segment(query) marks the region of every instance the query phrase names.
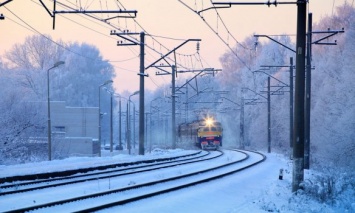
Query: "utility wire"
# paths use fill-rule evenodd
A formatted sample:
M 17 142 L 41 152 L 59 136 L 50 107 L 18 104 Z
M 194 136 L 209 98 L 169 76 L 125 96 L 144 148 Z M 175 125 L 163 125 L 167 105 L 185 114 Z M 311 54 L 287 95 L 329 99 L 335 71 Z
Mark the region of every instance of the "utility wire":
M 82 57 L 92 60 L 94 60 L 94 59 L 87 57 L 68 48 L 54 41 L 50 38 L 41 33 L 22 19 L 15 14 L 7 8 L 5 7 L 10 12 L 16 17 L 29 27 L 26 27 L 18 23 L 16 23 L 40 35 L 49 40 L 55 44 L 68 51 Z M 148 34 L 140 24 L 135 20 L 134 20 L 137 25 L 150 36 L 152 37 L 152 39 L 162 47 L 168 51 L 169 49 L 166 47 L 155 38 L 153 37 L 156 37 L 174 40 L 185 40 L 183 39 L 179 39 L 153 35 Z M 91 28 L 71 19 L 61 15 L 61 17 L 63 17 L 68 20 L 74 23 L 90 30 L 106 37 L 111 38 L 113 37 L 111 37 L 98 31 Z M 117 29 L 117 27 L 107 22 L 105 22 L 101 19 L 95 16 L 89 14 L 85 14 L 85 15 L 98 21 L 99 21 L 103 22 L 116 29 Z M 160 52 L 153 47 L 151 47 L 146 44 L 146 46 L 154 52 L 160 54 L 158 55 L 162 55 L 161 50 Z M 134 56 L 134 57 L 127 59 L 126 59 L 119 61 L 114 61 L 110 60 L 107 62 L 120 62 L 125 61 L 132 60 L 138 57 L 139 56 Z M 64 7 L 66 7 L 70 9 L 75 10 L 75 9 L 62 3 L 58 2 L 57 3 Z M 130 70 L 120 67 L 118 67 L 119 69 L 131 72 L 135 72 L 131 70 Z M 94 1 L 93 1 L 89 4 L 90 5 L 86 4 L 85 8 L 89 7 Z M 174 60 L 168 57 L 167 60 L 173 62 Z M 32 0 L 32 2 L 42 7 L 42 5 L 40 5 Z M 88 18 L 82 17 L 84 18 L 94 23 L 91 19 L 87 19 Z M 157 85 L 153 80 L 151 81 L 156 85 Z M 165 78 L 163 78 L 163 79 L 166 84 Z M 185 66 L 183 66 L 179 64 L 179 66 L 183 67 Z M 77 7 L 77 3 L 76 5 L 74 4 L 75 7 Z M 123 4 L 121 8 L 124 8 Z M 133 54 L 133 52 L 135 51 L 131 50 Z M 80 3 L 81 6 L 81 0 L 79 3 Z M 118 0 L 116 1 L 120 3 Z M 74 3 L 68 2 L 72 4 Z M 120 30 L 119 27 L 118 30 Z M 137 53 L 134 54 L 137 55 Z M 116 67 L 118 66 L 113 66 Z
M 104 22 L 106 24 L 112 27 L 117 30 L 121 31 L 122 30 L 118 27 L 108 22 L 106 22 L 99 18 L 93 15 L 87 14 L 83 14 L 98 21 Z M 162 55 L 162 53 L 158 51 L 154 48 L 150 47 L 149 45 L 145 44 L 146 47 L 156 53 L 160 55 Z M 168 51 L 169 49 L 166 47 L 152 36 L 151 36 L 153 40 L 159 44 L 162 47 Z M 136 24 L 148 35 L 151 35 L 134 19 L 133 19 Z M 62 5 L 62 6 L 72 10 L 75 10 L 75 8 L 73 8 L 67 5 L 58 2 L 58 4 Z M 125 10 L 127 9 L 117 0 L 118 6 L 119 8 L 123 8 Z M 168 57 L 167 59 L 171 62 L 174 62 L 174 60 Z M 140 43 L 132 36 L 128 36 L 133 39 L 138 43 Z M 153 57 L 154 56 L 150 54 L 152 53 L 147 53 L 149 54 Z M 73 3 L 68 2 L 74 6 Z M 131 48 L 129 49 L 134 52 Z M 138 54 L 137 52 L 134 54 Z M 164 37 L 167 38 L 169 37 Z M 169 38 L 172 39 L 174 38 Z M 182 38 L 181 40 L 183 40 Z M 182 66 L 181 64 L 180 66 Z
M 3 7 L 6 9 L 13 15 L 26 25 L 27 25 L 26 29 L 30 29 L 32 31 L 38 34 L 51 42 L 64 49 L 72 53 L 82 57 L 85 58 L 92 60 L 98 60 L 83 55 L 72 50 L 57 42 L 53 40 L 47 36 L 43 34 L 36 29 L 30 25 L 25 21 L 18 16 L 5 6 Z
M 178 1 L 190 10 L 199 16 L 204 22 L 217 36 L 229 49 L 243 65 L 251 72 L 251 69 L 242 58 L 238 56 L 237 52 L 231 48 L 229 44 L 221 37 L 205 19 L 189 6 L 185 3 L 180 0 L 178 0 Z
M 60 16 L 82 27 L 92 31 L 108 38 L 116 41 L 115 39 L 110 36 L 100 32 L 90 27 L 86 26 L 63 15 Z M 139 57 L 139 56 L 134 56 L 134 57 L 126 59 L 120 60 L 108 60 L 108 62 L 113 63 L 129 61 Z M 31 0 L 32 2 L 38 6 L 42 7 L 43 6 L 33 0 Z M 92 20 L 85 17 L 81 17 L 83 18 L 93 23 L 97 24 L 96 22 L 92 22 L 93 21 Z M 80 54 L 81 53 L 76 53 L 76 55 L 83 56 L 81 57 L 87 58 L 89 57 L 87 57 Z M 119 68 L 123 70 L 130 71 L 130 70 L 120 67 Z M 37 31 L 32 31 L 38 33 L 41 35 L 43 35 Z M 56 44 L 57 43 L 52 40 L 51 41 Z M 79 1 L 80 5 L 81 5 L 81 0 L 80 3 Z M 71 49 L 70 52 L 73 52 Z M 90 59 L 92 60 L 94 59 L 89 58 Z M 98 25 L 101 26 L 102 28 L 102 25 Z M 85 8 L 87 8 L 86 6 Z M 109 29 L 108 27 L 107 29 Z M 137 55 L 137 53 L 135 54 Z
M 167 39 L 172 40 L 181 41 L 185 41 L 186 39 L 175 38 L 163 36 L 156 35 L 148 34 L 148 36 L 159 38 Z
M 129 47 L 129 49 L 135 56 L 131 58 L 122 60 L 117 60 L 113 61 L 111 60 L 108 62 L 122 62 L 131 60 L 135 59 L 139 57 L 139 53 L 133 48 Z M 83 27 L 91 30 L 111 39 L 115 40 L 117 40 L 112 37 L 105 34 L 101 33 L 96 30 L 90 29 L 92 28 L 83 25 L 79 23 L 72 20 L 72 19 L 65 17 L 66 19 L 70 20 L 75 23 Z M 94 19 L 103 23 L 102 19 L 101 19 L 93 15 L 85 14 L 84 15 Z M 113 66 L 119 68 L 120 70 L 124 70 L 129 72 L 133 72 L 135 73 L 137 71 L 134 71 L 124 68 L 116 66 Z M 60 5 L 69 9 L 74 10 L 76 9 L 62 3 L 60 3 Z M 120 30 L 119 27 L 113 25 L 107 22 L 104 22 L 106 24 L 118 30 Z M 89 21 L 95 23 L 97 22 L 94 22 L 90 19 L 83 17 L 84 18 Z M 71 2 L 68 3 L 72 4 Z M 134 39 L 136 38 L 131 37 Z M 157 85 L 156 83 L 153 84 Z M 101 25 L 100 25 L 101 27 L 103 26 Z M 73 6 L 75 6 L 74 4 Z M 62 17 L 64 17 L 63 15 Z M 109 29 L 108 27 L 107 29 Z
M 33 32 L 34 33 L 38 34 L 56 45 L 64 49 L 81 57 L 86 58 L 92 60 L 98 60 L 83 55 L 68 48 L 53 40 L 49 37 L 43 34 L 26 22 L 5 6 L 4 6 L 6 9 L 18 19 L 26 25 L 24 25 L 8 17 L 6 18 L 13 22 L 26 29 Z M 108 36 L 97 31 L 87 27 L 73 20 L 69 19 L 68 20 L 73 22 L 95 32 L 103 35 L 109 38 L 113 38 Z M 117 60 L 113 61 L 114 60 L 108 60 L 108 62 L 112 63 L 119 62 L 123 62 L 135 59 L 136 58 L 138 58 L 138 56 L 134 56 L 136 57 L 121 60 Z M 130 71 L 130 70 L 119 67 L 119 68 L 123 70 Z M 35 2 L 34 2 L 34 3 L 38 4 Z
M 84 14 L 83 17 L 84 18 L 89 21 L 93 23 L 97 24 L 101 27 L 103 27 L 103 26 L 98 24 L 98 23 L 92 21 L 92 19 L 99 21 L 99 22 L 103 22 L 111 27 L 112 27 L 117 30 L 120 30 L 120 28 L 115 26 L 109 22 L 103 21 L 103 19 L 97 17 L 91 14 Z M 59 4 L 63 7 L 67 8 L 71 10 L 76 10 L 76 9 L 67 5 L 63 3 L 57 2 Z M 129 50 L 135 55 L 139 54 L 138 53 L 134 48 L 128 47 Z M 73 3 L 67 0 L 66 1 L 74 6 L 76 6 Z M 84 16 L 90 17 L 91 19 L 88 19 Z M 110 28 L 106 27 L 105 27 L 106 29 L 111 30 Z M 107 36 L 111 38 L 113 37 Z M 90 28 L 88 27 L 87 27 L 85 28 Z M 100 34 L 102 34 L 101 32 Z
M 231 36 L 235 42 L 243 48 L 247 50 L 254 50 L 249 48 L 248 48 L 238 41 L 230 32 L 222 18 L 219 13 L 217 9 L 218 8 L 214 8 L 215 11 L 217 15 L 217 19 L 218 18 L 220 19 L 222 24 L 227 32 L 229 36 Z M 210 0 L 211 4 L 213 4 L 212 0 Z
M 168 48 L 160 42 L 154 37 L 157 37 L 147 32 L 147 30 L 145 30 L 141 24 L 139 24 L 137 20 L 133 19 L 133 20 L 146 34 L 151 36 L 153 40 L 157 43 L 167 51 L 169 51 L 169 48 Z M 146 45 L 147 47 L 158 54 L 162 55 L 162 53 L 147 45 Z M 125 11 L 126 9 L 123 5 L 119 0 L 116 0 L 121 6 Z M 174 60 L 169 57 L 167 57 L 168 60 L 172 62 L 174 62 Z M 180 66 L 182 65 L 178 64 L 176 64 Z M 181 68 L 185 68 L 187 67 L 183 67 Z M 164 37 L 167 38 L 169 37 Z M 174 38 L 169 38 L 172 39 Z M 185 39 L 180 39 L 183 40 Z M 177 40 L 176 38 L 175 40 Z

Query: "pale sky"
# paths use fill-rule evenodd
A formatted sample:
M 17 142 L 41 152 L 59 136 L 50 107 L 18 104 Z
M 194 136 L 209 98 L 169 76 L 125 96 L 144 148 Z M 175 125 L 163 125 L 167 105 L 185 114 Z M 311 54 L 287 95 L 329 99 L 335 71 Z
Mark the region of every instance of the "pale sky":
M 146 44 L 165 55 L 168 51 L 160 45 L 173 49 L 187 39 L 201 39 L 199 51 L 204 67 L 222 68 L 219 59 L 222 54 L 226 52 L 228 48 L 207 25 L 207 23 L 232 47 L 236 44 L 233 37 L 240 42 L 254 33 L 270 35 L 289 34 L 295 34 L 297 5 L 259 6 L 233 6 L 227 9 L 219 9 L 218 12 L 231 35 L 227 34 L 222 22 L 218 17 L 215 10 L 208 10 L 203 13 L 206 23 L 198 16 L 177 0 L 60 0 L 56 1 L 76 8 L 80 6 L 87 10 L 119 10 L 118 4 L 120 3 L 128 10 L 134 10 L 138 11 L 136 19 L 125 19 L 121 18 L 110 20 L 111 24 L 133 32 L 142 32 L 141 26 L 157 40 L 153 41 L 150 36 L 146 36 Z M 56 29 L 52 30 L 52 19 L 38 0 L 14 0 L 4 6 L 0 7 L 0 13 L 5 16 L 5 20 L 0 20 L 0 56 L 10 49 L 14 43 L 23 43 L 26 36 L 39 34 L 30 30 L 30 26 L 43 34 L 50 34 L 54 40 L 60 39 L 66 42 L 84 42 L 97 46 L 106 60 L 113 61 L 117 75 L 114 85 L 118 92 L 125 90 L 134 91 L 139 90 L 139 46 L 117 46 L 118 37 L 109 35 L 114 28 L 86 16 L 75 14 L 60 14 L 56 16 Z M 313 22 L 318 22 L 322 17 L 336 13 L 335 8 L 347 1 L 350 4 L 354 4 L 354 0 L 310 0 L 308 10 L 313 13 Z M 177 60 L 182 64 L 190 67 L 201 68 L 200 63 L 196 61 L 196 42 L 188 42 L 178 50 Z M 145 80 L 146 88 L 153 90 L 163 84 L 170 83 L 171 76 L 155 76 L 156 69 L 152 68 L 147 70 L 150 77 Z M 181 0 L 194 10 L 201 10 L 212 6 L 211 1 L 207 0 Z M 150 65 L 161 56 L 146 48 L 145 66 Z M 232 2 L 266 2 L 266 0 L 235 0 Z M 53 2 L 49 0 L 43 0 L 49 9 L 53 9 Z M 108 14 L 91 14 L 101 19 L 107 18 Z M 56 10 L 70 10 L 58 4 Z M 174 38 L 183 40 L 171 40 L 163 37 Z M 285 0 L 284 1 L 294 2 L 297 0 Z M 259 41 L 268 41 L 261 38 Z M 0 4 L 6 1 L 0 0 Z

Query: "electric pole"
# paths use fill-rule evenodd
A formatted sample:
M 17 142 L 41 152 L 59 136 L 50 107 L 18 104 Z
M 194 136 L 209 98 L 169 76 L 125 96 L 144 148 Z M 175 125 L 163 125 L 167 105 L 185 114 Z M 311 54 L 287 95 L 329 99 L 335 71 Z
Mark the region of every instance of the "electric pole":
M 56 9 L 57 1 L 53 0 L 53 11 L 50 11 L 50 10 L 42 0 L 39 0 L 40 2 L 47 12 L 53 19 L 53 31 L 55 28 L 55 22 L 56 14 L 86 14 L 84 15 L 91 14 L 99 13 L 112 14 L 127 14 L 129 15 L 122 17 L 125 18 L 135 18 L 137 14 L 137 10 L 87 10 L 72 8 L 60 2 L 57 3 L 59 4 L 70 9 L 71 10 L 65 10 L 57 11 Z M 120 16 L 116 16 L 102 20 L 102 19 L 95 18 L 94 16 L 89 16 L 103 22 L 115 18 L 120 18 Z
M 5 2 L 1 3 L 0 2 L 0 7 L 3 6 L 8 3 L 14 0 L 6 0 Z M 4 20 L 5 18 L 2 13 L 1 15 L 0 13 L 0 20 Z
M 301 184 L 304 179 L 304 131 L 305 115 L 304 111 L 305 90 L 305 63 L 306 43 L 305 39 L 306 35 L 306 26 L 307 0 L 297 0 L 297 26 L 296 49 L 296 70 L 295 93 L 294 126 L 293 149 L 293 172 L 292 191 L 294 192 L 301 188 Z
M 307 54 L 306 59 L 307 57 L 306 72 L 306 86 L 305 90 L 306 94 L 305 103 L 305 129 L 304 160 L 304 169 L 310 169 L 310 137 L 311 133 L 310 129 L 311 105 L 311 84 L 312 64 L 311 66 L 312 58 L 312 44 L 321 45 L 337 45 L 336 40 L 333 42 L 323 42 L 324 40 L 329 38 L 340 33 L 345 33 L 344 28 L 341 30 L 332 30 L 328 29 L 327 31 L 312 31 L 312 13 L 308 13 L 308 22 L 307 45 Z M 327 35 L 313 42 L 312 39 L 313 34 L 327 34 Z
M 175 82 L 176 70 L 176 66 L 174 65 L 172 65 L 172 148 L 175 149 L 176 147 L 176 111 L 175 94 Z
M 294 97 L 293 90 L 294 92 L 293 77 L 293 71 L 294 67 L 293 63 L 293 59 L 294 58 L 290 57 L 290 64 L 289 66 L 285 65 L 261 65 L 261 67 L 274 68 L 289 68 L 290 75 L 289 78 L 289 86 L 288 86 L 290 89 L 289 104 L 290 124 L 289 138 L 290 140 L 290 147 L 293 147 L 293 116 Z M 287 86 L 287 84 L 273 77 L 274 79 Z M 293 49 L 292 51 L 294 52 Z
M 157 68 L 162 71 L 164 72 L 162 73 L 155 73 L 158 75 L 171 75 L 172 77 L 172 128 L 172 140 L 171 145 L 172 143 L 172 148 L 175 149 L 176 147 L 176 125 L 175 98 L 175 79 L 177 71 L 176 69 L 176 58 L 175 53 L 176 55 L 176 50 L 178 49 L 190 41 L 196 41 L 198 42 L 202 40 L 200 39 L 188 39 L 178 46 L 172 50 L 150 65 L 145 68 L 147 69 L 153 67 Z M 164 59 L 169 55 L 172 53 L 174 53 L 175 63 L 175 64 L 161 65 L 156 65 L 158 62 Z M 163 69 L 162 68 L 164 67 L 171 67 L 172 71 L 170 72 Z
M 294 127 L 293 129 L 294 123 L 294 113 L 294 89 L 293 72 L 293 57 L 290 57 L 290 76 L 289 80 L 290 88 L 290 147 L 293 147 L 293 133 Z
M 139 155 L 144 155 L 145 150 L 144 149 L 144 77 L 148 75 L 145 75 L 144 72 L 144 50 L 145 40 L 144 42 L 145 33 L 141 31 L 140 36 L 140 73 L 137 75 L 140 75 L 140 90 L 139 114 Z
M 268 107 L 268 153 L 272 152 L 271 151 L 271 100 L 270 83 L 270 76 L 268 76 L 268 86 L 267 99 L 268 105 L 267 103 Z
M 310 114 L 311 88 L 311 55 L 312 49 L 311 51 L 312 45 L 312 13 L 308 13 L 308 23 L 307 44 L 307 49 L 306 70 L 306 86 L 305 90 L 306 94 L 305 105 L 305 134 L 304 155 L 304 168 L 309 170 L 310 164 Z
M 114 30 L 112 31 L 111 31 L 110 35 L 115 35 L 123 39 L 128 42 L 117 42 L 117 46 L 121 46 L 138 45 L 140 46 L 140 64 L 139 68 L 140 72 L 138 74 L 140 77 L 139 103 L 139 155 L 144 155 L 145 150 L 144 147 L 145 136 L 144 127 L 144 77 L 147 77 L 148 75 L 144 73 L 145 69 L 144 70 L 145 40 L 145 32 L 137 33 L 125 31 L 120 33 L 118 33 Z M 140 41 L 138 41 L 128 36 L 132 36 L 133 35 L 140 35 Z

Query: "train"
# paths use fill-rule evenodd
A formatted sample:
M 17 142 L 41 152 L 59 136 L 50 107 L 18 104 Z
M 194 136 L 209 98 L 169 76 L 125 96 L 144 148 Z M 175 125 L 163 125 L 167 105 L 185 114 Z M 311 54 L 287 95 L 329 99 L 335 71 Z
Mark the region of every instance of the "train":
M 180 124 L 178 127 L 178 138 L 182 141 L 187 141 L 199 147 L 204 150 L 210 150 L 214 149 L 215 150 L 219 149 L 222 145 L 223 129 L 221 123 L 216 120 L 212 117 L 206 117 L 205 119 L 193 121 L 194 122 Z

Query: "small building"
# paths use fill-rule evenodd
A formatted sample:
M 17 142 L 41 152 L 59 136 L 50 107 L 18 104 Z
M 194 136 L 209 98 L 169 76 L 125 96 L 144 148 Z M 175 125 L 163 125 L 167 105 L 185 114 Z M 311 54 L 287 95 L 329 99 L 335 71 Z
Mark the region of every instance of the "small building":
M 52 151 L 54 158 L 63 158 L 73 156 L 98 156 L 100 153 L 100 146 L 98 138 L 99 136 L 99 116 L 98 118 L 99 111 L 98 107 L 67 107 L 63 101 L 51 101 L 51 119 L 52 141 Z

